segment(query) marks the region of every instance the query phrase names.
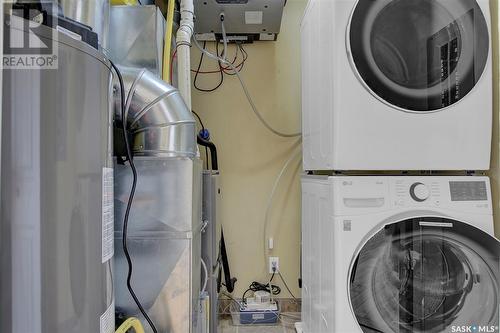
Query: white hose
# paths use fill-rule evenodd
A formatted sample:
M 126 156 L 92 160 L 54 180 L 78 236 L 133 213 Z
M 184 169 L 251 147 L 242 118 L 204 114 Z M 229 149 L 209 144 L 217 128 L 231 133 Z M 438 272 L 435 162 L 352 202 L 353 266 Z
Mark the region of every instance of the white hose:
M 203 286 L 201 292 L 202 295 L 206 290 L 207 285 L 208 281 L 208 270 L 206 264 L 202 258 L 201 259 L 201 264 L 203 268 L 204 272 L 204 281 Z
M 203 48 L 198 42 L 196 38 L 193 33 L 193 39 L 194 43 L 199 50 L 207 56 L 224 64 L 230 67 L 233 71 L 237 77 L 242 87 L 248 101 L 254 113 L 264 126 L 273 133 L 278 136 L 287 138 L 300 136 L 303 134 L 301 132 L 293 133 L 284 133 L 280 131 L 273 128 L 264 118 L 258 110 L 241 75 L 235 66 L 231 62 L 224 58 L 222 58 L 209 52 L 209 51 Z M 226 45 L 227 41 L 227 37 L 225 33 L 225 28 L 223 20 L 221 23 L 222 25 L 223 39 Z
M 302 152 L 299 150 L 291 155 L 284 165 L 274 183 L 271 193 L 267 202 L 264 221 L 263 233 L 264 255 L 264 262 L 267 267 L 267 232 L 269 221 L 269 215 L 274 198 L 277 189 L 280 183 L 283 176 L 291 164 L 294 159 Z
M 227 60 L 227 56 L 228 44 L 227 38 L 224 36 L 226 36 L 226 32 L 224 23 L 224 19 L 222 16 L 221 19 L 222 25 L 221 23 L 223 39 L 224 49 L 222 57 L 225 60 Z M 238 48 L 237 49 L 238 51 Z

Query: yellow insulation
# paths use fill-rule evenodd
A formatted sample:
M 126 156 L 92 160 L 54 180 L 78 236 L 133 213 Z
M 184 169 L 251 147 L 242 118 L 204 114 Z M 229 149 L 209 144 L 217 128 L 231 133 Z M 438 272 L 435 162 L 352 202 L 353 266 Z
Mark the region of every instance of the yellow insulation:
M 111 5 L 138 5 L 138 1 L 136 0 L 111 0 Z
M 132 328 L 134 329 L 135 333 L 145 333 L 145 332 L 141 323 L 137 318 L 129 318 L 117 329 L 115 333 L 126 333 Z
M 172 38 L 174 19 L 175 0 L 169 0 L 168 4 L 167 17 L 165 37 L 163 60 L 163 75 L 162 73 L 163 80 L 170 84 L 170 72 L 172 64 L 171 63 L 171 52 Z

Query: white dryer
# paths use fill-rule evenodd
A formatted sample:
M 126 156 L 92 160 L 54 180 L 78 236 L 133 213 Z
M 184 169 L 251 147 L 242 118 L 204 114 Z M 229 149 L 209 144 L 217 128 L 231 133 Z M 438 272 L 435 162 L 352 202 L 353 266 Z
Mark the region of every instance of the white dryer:
M 374 333 L 431 332 L 435 333 L 466 332 L 499 332 L 500 274 L 500 243 L 493 235 L 493 219 L 489 179 L 485 177 L 351 177 L 344 176 L 328 177 L 305 176 L 302 181 L 303 203 L 303 263 L 302 316 L 304 333 Z
M 301 25 L 304 163 L 304 170 L 489 170 L 492 126 L 492 73 L 490 33 L 491 29 L 489 0 L 310 0 Z

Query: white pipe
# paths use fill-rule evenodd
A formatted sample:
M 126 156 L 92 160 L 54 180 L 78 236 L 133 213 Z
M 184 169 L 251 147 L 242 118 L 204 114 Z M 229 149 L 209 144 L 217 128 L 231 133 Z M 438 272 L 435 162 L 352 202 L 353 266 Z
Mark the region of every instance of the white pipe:
M 193 0 L 182 0 L 180 5 L 181 19 L 180 26 L 178 30 L 176 39 L 177 45 L 178 69 L 178 88 L 180 93 L 189 109 L 191 110 L 192 105 L 191 98 L 191 57 L 190 53 L 191 41 L 194 31 L 194 5 Z

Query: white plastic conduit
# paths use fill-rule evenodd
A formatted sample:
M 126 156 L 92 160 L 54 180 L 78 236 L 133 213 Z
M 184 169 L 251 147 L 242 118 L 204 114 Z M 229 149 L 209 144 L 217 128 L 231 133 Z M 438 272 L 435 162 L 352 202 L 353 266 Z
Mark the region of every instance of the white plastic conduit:
M 182 0 L 180 5 L 181 19 L 180 26 L 178 30 L 176 38 L 177 46 L 178 68 L 178 88 L 180 93 L 189 109 L 191 110 L 192 106 L 191 95 L 191 68 L 190 53 L 191 41 L 194 31 L 194 7 L 193 0 Z

